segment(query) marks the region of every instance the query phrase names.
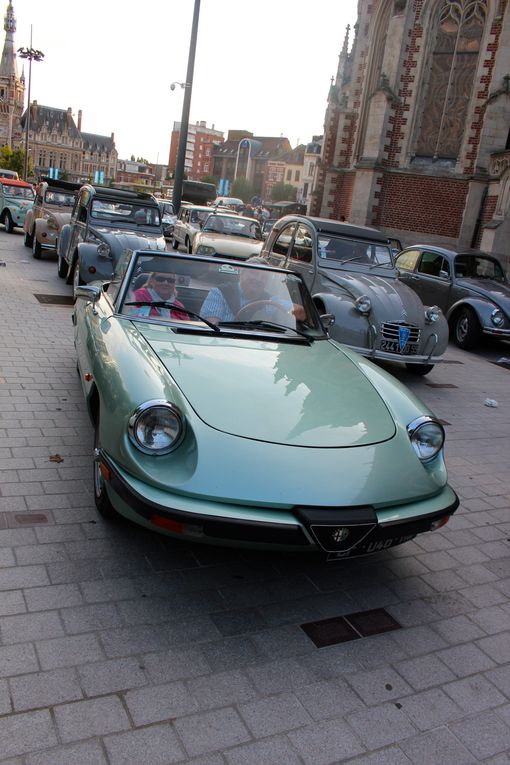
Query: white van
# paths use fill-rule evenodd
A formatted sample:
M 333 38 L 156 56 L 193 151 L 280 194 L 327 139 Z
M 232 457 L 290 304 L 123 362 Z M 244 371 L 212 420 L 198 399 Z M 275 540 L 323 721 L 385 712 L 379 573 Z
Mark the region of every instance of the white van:
M 19 176 L 17 172 L 7 169 L 0 168 L 0 178 L 6 178 L 10 179 L 19 180 Z
M 236 210 L 241 207 L 244 207 L 244 201 L 238 198 L 228 197 L 220 196 L 222 197 L 217 197 L 213 203 L 214 207 L 220 206 L 234 209 Z

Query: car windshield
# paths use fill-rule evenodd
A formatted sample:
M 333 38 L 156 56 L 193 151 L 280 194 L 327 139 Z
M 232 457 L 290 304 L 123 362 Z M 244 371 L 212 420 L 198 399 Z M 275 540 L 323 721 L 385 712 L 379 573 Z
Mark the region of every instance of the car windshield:
M 375 243 L 334 236 L 329 234 L 320 234 L 318 238 L 318 254 L 319 258 L 337 261 L 342 263 L 355 262 L 361 264 L 372 266 L 377 265 L 393 265 L 393 261 L 391 249 L 389 244 Z
M 164 202 L 158 201 L 158 205 L 160 209 L 163 214 L 174 215 L 174 211 L 173 204 L 170 202 Z
M 126 267 L 124 259 L 118 268 L 125 269 L 124 284 L 119 293 L 118 313 L 155 322 L 178 324 L 182 328 L 224 332 L 258 333 L 262 331 L 299 337 L 303 335 L 317 339 L 325 336 L 315 306 L 301 277 L 297 274 L 247 262 L 235 263 L 195 256 L 159 255 L 152 253 L 134 253 L 132 262 Z
M 455 259 L 455 276 L 458 278 L 488 279 L 500 282 L 506 281 L 504 272 L 499 262 L 492 258 L 481 256 L 474 256 L 458 255 Z
M 94 199 L 92 203 L 91 214 L 91 218 L 98 220 L 108 221 L 118 223 L 127 223 L 136 226 L 152 227 L 153 226 L 160 226 L 160 216 L 159 207 L 146 205 L 137 201 L 137 202 Z
M 9 198 L 18 199 L 28 200 L 32 201 L 34 198 L 34 192 L 32 188 L 19 186 L 12 186 L 5 184 L 3 184 L 4 195 Z
M 230 236 L 238 236 L 256 240 L 262 240 L 262 234 L 260 224 L 256 220 L 239 216 L 211 214 L 207 219 L 202 230 L 205 232 L 218 233 Z
M 51 205 L 73 207 L 75 198 L 72 193 L 67 193 L 58 191 L 47 190 L 44 198 L 44 202 Z

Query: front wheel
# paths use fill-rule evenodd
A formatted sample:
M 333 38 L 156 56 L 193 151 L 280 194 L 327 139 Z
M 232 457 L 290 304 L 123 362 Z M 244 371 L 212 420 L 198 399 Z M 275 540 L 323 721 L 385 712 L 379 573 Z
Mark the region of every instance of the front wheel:
M 3 221 L 5 228 L 6 233 L 12 234 L 14 230 L 14 225 L 13 220 L 10 213 L 6 210 L 3 217 Z
M 427 374 L 434 368 L 434 364 L 415 364 L 407 363 L 406 367 L 409 372 L 418 376 L 423 376 Z
M 58 262 L 57 267 L 58 275 L 60 278 L 64 278 L 67 274 L 68 268 L 66 261 L 59 255 L 58 258 Z
M 454 321 L 454 330 L 453 334 L 455 343 L 462 349 L 469 350 L 475 347 L 480 339 L 482 333 L 479 321 L 473 309 L 466 307 L 460 310 L 456 315 Z
M 173 250 L 178 250 L 179 246 L 179 242 L 173 237 L 171 242 Z
M 25 246 L 31 248 L 33 244 L 33 233 L 32 235 L 27 232 L 25 232 L 24 243 Z
M 96 507 L 99 513 L 106 519 L 110 521 L 118 520 L 118 515 L 111 502 L 108 496 L 104 477 L 101 471 L 100 463 L 96 458 L 96 451 L 100 448 L 99 425 L 99 419 L 96 424 L 94 443 L 94 453 L 95 457 L 93 465 L 93 476 L 94 498 Z
M 32 253 L 34 258 L 36 259 L 40 259 L 42 254 L 42 248 L 40 243 L 37 239 L 36 235 L 34 233 L 32 245 Z

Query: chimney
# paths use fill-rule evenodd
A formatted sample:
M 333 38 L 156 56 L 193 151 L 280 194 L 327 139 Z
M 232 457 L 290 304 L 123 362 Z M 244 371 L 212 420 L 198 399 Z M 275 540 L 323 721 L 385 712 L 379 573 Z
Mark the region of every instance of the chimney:
M 114 143 L 114 134 L 112 131 L 111 135 L 111 139 L 113 145 Z
M 78 112 L 78 122 L 77 127 L 79 132 L 80 131 L 81 133 L 82 115 L 82 111 L 81 108 Z
M 67 125 L 68 129 L 70 129 L 72 125 L 72 108 L 70 107 L 68 107 L 67 112 Z

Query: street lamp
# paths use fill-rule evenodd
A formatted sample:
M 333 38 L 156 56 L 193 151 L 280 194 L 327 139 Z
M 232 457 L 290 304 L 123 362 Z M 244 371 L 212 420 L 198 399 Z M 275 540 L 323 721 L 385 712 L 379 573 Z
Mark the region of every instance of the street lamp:
M 44 53 L 42 51 L 34 49 L 32 46 L 32 28 L 31 26 L 30 39 L 30 48 L 19 48 L 17 52 L 20 58 L 29 60 L 28 100 L 25 130 L 26 128 L 25 143 L 24 170 L 24 179 L 27 180 L 28 172 L 28 154 L 29 132 L 30 123 L 31 71 L 32 61 L 43 61 L 44 57 Z
M 180 85 L 184 90 L 184 94 L 178 150 L 174 179 L 173 202 L 175 212 L 178 213 L 181 205 L 186 149 L 193 78 L 195 54 L 197 37 L 200 6 L 200 0 L 195 0 L 189 51 L 188 64 L 186 79 L 185 83 L 172 83 L 170 87 L 173 91 L 176 85 Z

